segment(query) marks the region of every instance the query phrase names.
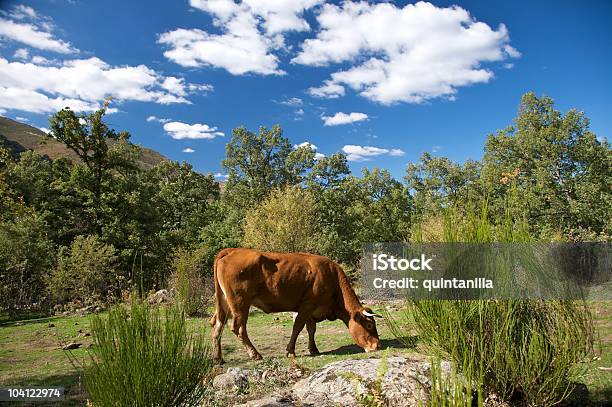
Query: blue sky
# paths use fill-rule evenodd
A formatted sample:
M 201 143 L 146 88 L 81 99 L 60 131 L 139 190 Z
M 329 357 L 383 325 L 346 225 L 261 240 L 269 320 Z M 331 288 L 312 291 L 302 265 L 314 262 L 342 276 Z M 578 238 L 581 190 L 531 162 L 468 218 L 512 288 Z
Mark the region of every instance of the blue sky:
M 0 114 L 45 128 L 50 113 L 66 105 L 85 112 L 96 108 L 106 95 L 114 95 L 113 111 L 106 119 L 116 129 L 130 131 L 134 142 L 157 150 L 171 159 L 191 162 L 197 171 L 217 173 L 233 128 L 243 125 L 252 130 L 279 123 L 293 144 L 312 142 L 324 156 L 341 150 L 349 154 L 353 171 L 376 166 L 387 168 L 398 178 L 404 176 L 405 166 L 426 151 L 461 161 L 480 158 L 486 135 L 510 124 L 522 94 L 530 90 L 553 97 L 562 112 L 574 107 L 586 112 L 596 135 L 609 138 L 612 127 L 611 104 L 612 78 L 609 72 L 612 61 L 612 2 L 604 1 L 434 1 L 430 3 L 392 2 L 325 2 L 321 0 L 199 0 L 168 2 L 43 0 L 27 2 L 0 2 Z

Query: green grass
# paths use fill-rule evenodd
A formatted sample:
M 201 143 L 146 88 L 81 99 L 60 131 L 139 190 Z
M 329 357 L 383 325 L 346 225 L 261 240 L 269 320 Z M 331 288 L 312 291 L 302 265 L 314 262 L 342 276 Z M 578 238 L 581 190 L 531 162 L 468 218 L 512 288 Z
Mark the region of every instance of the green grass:
M 89 332 L 89 317 L 52 317 L 0 324 L 0 386 L 15 385 L 63 385 L 69 390 L 66 405 L 83 405 L 85 396 L 78 373 L 67 358 L 66 351 L 59 349 L 62 343 L 76 341 L 84 343 L 84 348 L 73 351 L 74 356 L 86 359 L 87 345 L 92 342 L 91 337 L 78 337 L 78 329 Z M 224 356 L 228 366 L 252 367 L 275 360 L 283 364 L 290 365 L 285 356 L 285 348 L 291 334 L 292 318 L 291 313 L 266 314 L 255 310 L 249 317 L 248 328 L 251 339 L 264 358 L 263 362 L 251 361 L 232 332 L 226 327 L 222 340 Z M 314 357 L 308 356 L 306 331 L 302 332 L 296 346 L 296 363 L 311 370 L 339 360 L 373 357 L 380 357 L 380 352 L 368 355 L 354 344 L 342 321 L 325 321 L 317 325 L 317 343 L 322 355 Z M 599 367 L 612 367 L 612 302 L 598 302 L 592 304 L 595 326 L 601 339 L 602 348 L 600 358 L 589 365 L 584 381 L 595 400 L 601 403 L 612 398 L 612 372 L 600 370 Z M 417 348 L 402 348 L 387 326 L 380 320 L 379 332 L 383 345 L 389 349 L 389 356 L 399 355 L 428 358 L 421 354 L 422 350 L 417 341 Z M 203 340 L 210 341 L 210 331 L 207 318 L 189 318 L 189 329 L 202 335 Z M 391 310 L 392 315 L 398 317 L 401 313 Z M 48 327 L 49 322 L 56 325 L 52 328 Z

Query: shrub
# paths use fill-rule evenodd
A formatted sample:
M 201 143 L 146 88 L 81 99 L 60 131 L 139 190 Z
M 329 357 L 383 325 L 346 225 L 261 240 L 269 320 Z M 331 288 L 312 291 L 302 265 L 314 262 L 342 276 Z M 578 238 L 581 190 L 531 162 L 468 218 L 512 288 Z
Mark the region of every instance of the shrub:
M 91 351 L 91 365 L 85 369 L 85 385 L 94 406 L 154 406 L 165 407 L 198 405 L 206 391 L 205 380 L 212 366 L 212 361 L 204 341 L 195 338 L 188 334 L 184 313 L 177 308 L 153 308 L 141 303 L 134 302 L 129 309 L 120 306 L 110 309 L 107 318 L 97 315 L 92 318 L 92 332 L 94 340 L 94 346 Z
M 68 250 L 64 250 L 61 254 L 56 268 L 48 280 L 48 288 L 53 298 L 58 302 L 63 303 L 75 300 L 90 302 L 107 298 L 111 292 L 119 289 L 120 280 L 115 272 L 115 267 L 117 259 L 115 247 L 102 243 L 97 236 L 77 236 Z
M 319 245 L 318 243 L 320 234 L 317 225 L 317 212 L 316 201 L 311 192 L 304 190 L 297 186 L 275 190 L 257 207 L 247 213 L 244 235 L 244 245 L 261 250 L 287 252 L 307 251 L 318 252 Z
M 192 251 L 184 248 L 180 248 L 175 251 L 172 261 L 172 267 L 173 271 L 170 280 L 170 286 L 176 290 L 178 301 L 187 315 L 203 315 L 213 295 L 211 273 L 206 273 L 205 267 L 208 251 L 206 247 L 202 246 Z
M 504 401 L 523 403 L 527 405 L 548 406 L 558 403 L 569 394 L 572 377 L 579 372 L 580 364 L 590 356 L 593 348 L 593 331 L 591 315 L 585 304 L 575 301 L 508 300 L 453 301 L 428 300 L 424 301 L 409 301 L 408 312 L 412 317 L 424 344 L 440 357 L 449 358 L 458 368 L 461 374 L 478 394 L 481 402 L 484 395 L 493 393 Z M 498 225 L 492 225 L 488 219 L 485 206 L 479 215 L 469 215 L 463 219 L 456 211 L 450 210 L 446 213 L 443 230 L 444 240 L 448 242 L 513 242 L 530 240 L 523 226 L 507 219 Z M 401 338 L 411 326 L 401 326 L 392 321 L 396 335 Z M 453 397 L 459 395 L 455 388 Z M 446 405 L 438 400 L 436 405 Z
M 36 305 L 40 305 L 45 299 L 44 283 L 49 269 L 51 269 L 55 260 L 53 255 L 55 251 L 52 243 L 48 238 L 44 224 L 36 214 L 27 211 L 16 216 L 12 221 L 0 222 L 0 308 L 7 309 L 12 312 L 19 309 L 30 308 Z

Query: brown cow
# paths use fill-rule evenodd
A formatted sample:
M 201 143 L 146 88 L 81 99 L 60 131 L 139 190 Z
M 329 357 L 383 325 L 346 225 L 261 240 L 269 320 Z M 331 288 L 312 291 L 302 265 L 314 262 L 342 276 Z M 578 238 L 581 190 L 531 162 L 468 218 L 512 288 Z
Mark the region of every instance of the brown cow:
M 325 320 L 341 319 L 347 326 L 355 342 L 367 352 L 378 349 L 380 345 L 373 312 L 369 309 L 362 306 L 340 266 L 326 257 L 304 253 L 282 253 L 262 252 L 250 249 L 232 248 L 222 250 L 216 257 L 214 265 L 216 312 L 211 320 L 214 357 L 218 363 L 223 363 L 221 351 L 221 335 L 229 314 L 233 316 L 231 329 L 243 344 L 250 357 L 254 359 L 262 358 L 249 339 L 246 326 L 251 304 L 267 313 L 296 311 L 291 338 L 287 347 L 287 356 L 295 356 L 295 344 L 298 336 L 306 324 L 309 337 L 309 350 L 312 355 L 319 353 L 314 340 L 316 323 Z

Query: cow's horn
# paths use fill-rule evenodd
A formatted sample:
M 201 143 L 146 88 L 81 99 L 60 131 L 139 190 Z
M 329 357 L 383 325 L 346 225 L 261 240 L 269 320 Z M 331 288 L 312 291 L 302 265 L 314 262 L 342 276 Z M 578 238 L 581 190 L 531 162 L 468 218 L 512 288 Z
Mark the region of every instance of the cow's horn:
M 371 313 L 367 311 L 364 309 L 363 311 L 362 309 L 362 314 L 367 317 L 381 317 L 383 316 L 373 313 Z

